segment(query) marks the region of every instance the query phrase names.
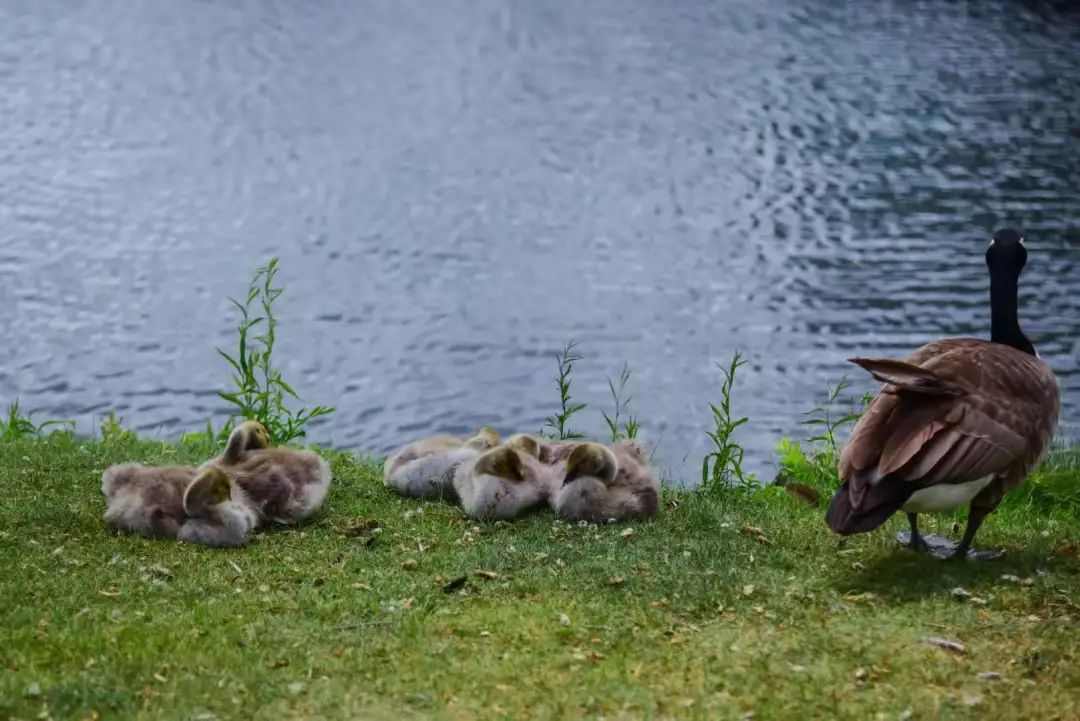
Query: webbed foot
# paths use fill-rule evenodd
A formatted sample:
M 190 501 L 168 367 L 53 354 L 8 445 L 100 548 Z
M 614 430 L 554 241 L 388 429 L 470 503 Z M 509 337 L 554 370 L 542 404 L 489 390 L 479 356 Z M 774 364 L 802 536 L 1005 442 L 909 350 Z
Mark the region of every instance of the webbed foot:
M 953 560 L 957 561 L 961 560 L 977 562 L 998 560 L 1005 556 L 1005 551 L 1002 549 L 968 549 L 963 555 L 958 551 L 949 556 L 949 560 Z
M 923 553 L 935 558 L 942 559 L 949 558 L 956 552 L 958 545 L 947 538 L 932 534 L 919 534 L 914 536 L 914 542 L 910 531 L 902 531 L 897 534 L 897 541 L 901 544 L 918 552 Z
M 1004 550 L 998 549 L 966 549 L 962 551 L 960 545 L 944 537 L 931 534 L 918 534 L 913 543 L 911 531 L 902 531 L 897 534 L 897 541 L 902 545 L 940 560 L 954 560 L 987 561 L 1001 559 L 1005 554 Z
M 914 534 L 910 531 L 902 531 L 897 533 L 896 539 L 899 544 L 914 551 L 922 553 L 929 553 L 929 548 L 921 534 Z

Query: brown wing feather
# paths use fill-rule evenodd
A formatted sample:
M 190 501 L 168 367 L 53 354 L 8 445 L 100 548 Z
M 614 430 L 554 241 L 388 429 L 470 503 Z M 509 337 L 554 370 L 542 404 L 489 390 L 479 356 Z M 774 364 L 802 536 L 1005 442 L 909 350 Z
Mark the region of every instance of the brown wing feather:
M 892 416 L 898 405 L 898 399 L 895 394 L 877 396 L 863 414 L 853 430 L 849 439 L 842 449 L 840 463 L 841 478 L 849 478 L 857 472 L 875 466 L 880 455 L 882 445 L 886 440 Z
M 957 401 L 950 398 L 929 397 L 913 394 L 900 394 L 900 402 L 893 416 L 893 422 L 887 430 L 888 434 L 882 445 L 877 465 L 878 472 L 882 476 L 894 473 L 913 459 L 935 435 L 955 423 L 954 405 Z

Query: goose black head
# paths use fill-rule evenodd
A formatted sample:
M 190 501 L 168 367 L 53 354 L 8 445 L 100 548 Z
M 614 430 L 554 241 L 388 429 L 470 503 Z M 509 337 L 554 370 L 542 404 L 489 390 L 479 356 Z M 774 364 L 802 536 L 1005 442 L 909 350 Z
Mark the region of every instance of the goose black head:
M 986 253 L 986 262 L 991 271 L 1007 271 L 1018 276 L 1027 261 L 1027 252 L 1022 234 L 1010 227 L 996 231 Z

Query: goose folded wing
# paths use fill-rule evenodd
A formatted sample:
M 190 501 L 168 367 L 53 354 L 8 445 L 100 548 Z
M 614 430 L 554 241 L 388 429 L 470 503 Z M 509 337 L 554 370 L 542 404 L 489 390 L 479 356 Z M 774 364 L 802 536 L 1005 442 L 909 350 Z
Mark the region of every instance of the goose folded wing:
M 841 456 L 841 479 L 848 483 L 851 505 L 857 512 L 885 503 L 896 504 L 896 497 L 935 484 L 969 482 L 1003 470 L 1025 452 L 1026 442 L 1021 430 L 1024 426 L 1024 414 L 1008 411 L 978 395 L 932 397 L 922 394 L 888 390 L 877 398 L 855 429 Z
M 1020 417 L 982 406 L 976 398 L 963 400 L 952 407 L 941 423 L 935 423 L 935 432 L 927 435 L 917 448 L 897 446 L 896 452 L 883 456 L 879 468 L 883 475 L 893 476 L 921 487 L 945 483 L 964 483 L 1002 472 L 1023 455 L 1027 446 L 1025 438 L 1016 428 L 1023 428 Z M 885 451 L 893 451 L 892 444 Z

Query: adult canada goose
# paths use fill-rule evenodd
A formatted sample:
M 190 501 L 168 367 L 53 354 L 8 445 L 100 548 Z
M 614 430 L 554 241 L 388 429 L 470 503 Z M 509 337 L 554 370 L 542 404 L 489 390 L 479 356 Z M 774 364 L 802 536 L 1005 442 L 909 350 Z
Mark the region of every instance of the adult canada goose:
M 329 465 L 314 451 L 269 447 L 269 437 L 262 425 L 254 421 L 247 421 L 233 430 L 224 454 L 203 464 L 200 469 L 217 468 L 243 493 L 244 502 L 249 504 L 261 518 L 284 523 L 295 523 L 306 518 L 322 504 L 331 480 Z
M 453 479 L 455 470 L 465 462 L 471 460 L 499 443 L 500 435 L 495 429 L 483 427 L 471 439 L 448 435 L 437 435 L 409 443 L 387 459 L 384 465 L 384 485 L 408 496 L 415 497 L 435 497 L 454 494 Z
M 659 510 L 660 487 L 640 447 L 633 442 L 621 442 L 608 447 L 595 443 L 579 443 L 568 453 L 560 484 L 550 490 L 550 502 L 557 514 L 568 519 L 598 522 L 655 515 Z
M 842 485 L 832 501 L 825 520 L 834 531 L 845 535 L 873 530 L 899 509 L 907 512 L 911 534 L 900 533 L 900 542 L 939 557 L 990 557 L 1001 554 L 968 552 L 983 518 L 997 507 L 1004 495 L 1019 485 L 1048 450 L 1058 418 L 1060 402 L 1057 380 L 1019 328 L 1017 312 L 1018 277 L 1028 258 L 1023 238 L 1015 230 L 1005 229 L 996 233 L 985 255 L 990 275 L 991 341 L 967 338 L 937 340 L 918 349 L 905 360 L 851 358 L 885 385 L 858 422 L 842 452 L 839 467 Z M 970 505 L 967 527 L 959 544 L 918 534 L 917 513 L 955 510 Z
M 453 485 L 463 509 L 468 515 L 476 518 L 508 520 L 519 516 L 545 501 L 551 484 L 551 468 L 538 461 L 539 445 L 530 437 L 518 436 L 511 439 L 510 443 L 499 446 L 460 466 L 453 477 Z

